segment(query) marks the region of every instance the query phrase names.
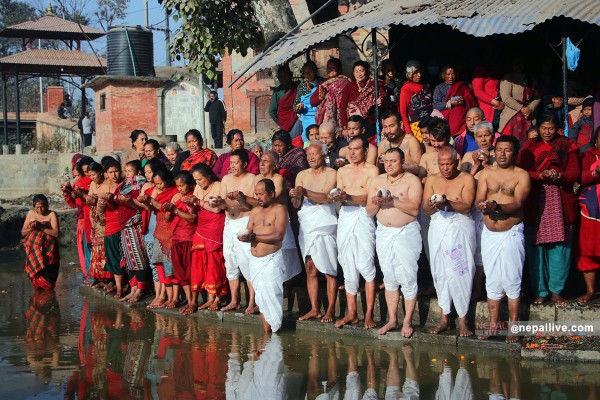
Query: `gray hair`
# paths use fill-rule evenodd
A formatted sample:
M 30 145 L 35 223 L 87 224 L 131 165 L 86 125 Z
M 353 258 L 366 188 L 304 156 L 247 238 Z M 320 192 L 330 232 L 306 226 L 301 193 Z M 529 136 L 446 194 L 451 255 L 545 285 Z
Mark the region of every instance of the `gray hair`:
M 476 136 L 477 131 L 481 129 L 486 129 L 492 136 L 494 133 L 494 129 L 493 124 L 487 121 L 483 121 L 475 125 L 473 134 L 474 133 Z
M 445 146 L 441 148 L 438 154 L 438 157 L 442 155 L 443 154 L 450 154 L 452 158 L 452 160 L 456 163 L 458 163 L 458 154 L 455 148 L 451 146 Z
M 177 152 L 179 152 L 182 150 L 180 146 L 177 142 L 170 142 L 165 146 L 165 150 L 167 149 L 171 149 Z
M 275 151 L 271 150 L 266 150 L 265 152 L 264 150 L 263 156 L 266 155 L 268 155 L 272 160 L 275 165 L 277 165 L 279 162 L 279 156 Z
M 406 65 L 406 77 L 410 79 L 411 76 L 418 70 L 423 70 L 423 66 L 421 62 L 416 60 L 409 60 Z
M 319 149 L 322 156 L 326 156 L 328 151 L 328 148 L 326 144 L 321 142 L 317 140 L 311 142 L 307 149 L 311 147 L 315 147 Z

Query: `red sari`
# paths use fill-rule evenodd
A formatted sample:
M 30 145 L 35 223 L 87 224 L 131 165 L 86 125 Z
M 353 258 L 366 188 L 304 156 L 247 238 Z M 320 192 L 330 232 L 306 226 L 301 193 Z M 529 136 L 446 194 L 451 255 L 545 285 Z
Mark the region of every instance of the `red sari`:
M 223 254 L 223 234 L 225 218 L 224 212 L 216 213 L 201 208 L 198 213 L 198 221 L 196 230 L 192 244 L 192 255 L 191 286 L 194 291 L 206 290 L 207 293 L 218 296 L 223 296 L 227 294 L 229 288 L 225 270 L 225 262 Z
M 293 87 L 278 101 L 277 106 L 277 116 L 280 128 L 288 132 L 291 130 L 295 123 L 298 118 L 293 106 L 294 106 L 298 83 L 293 83 Z
M 156 227 L 154 233 L 154 237 L 158 240 L 160 249 L 155 246 L 154 251 L 154 260 L 158 262 L 170 261 L 170 255 L 172 244 L 173 233 L 170 225 L 165 218 L 165 211 L 162 209 L 156 213 Z M 155 200 L 163 204 L 171 201 L 173 197 L 178 193 L 176 186 L 168 187 L 156 196 Z M 161 257 L 156 258 L 158 252 L 162 253 L 162 260 Z
M 464 82 L 456 82 L 449 88 L 446 98 L 446 102 L 450 101 L 453 97 L 459 96 L 464 99 L 464 104 L 448 109 L 441 110 L 441 113 L 448 122 L 450 126 L 451 133 L 453 137 L 459 135 L 466 130 L 466 116 L 467 112 L 470 108 L 477 107 L 477 101 L 470 89 Z
M 593 178 L 592 173 L 600 163 L 600 150 L 595 148 L 591 148 L 583 154 L 582 165 L 581 184 L 583 188 L 579 197 L 579 202 L 581 209 L 579 244 L 577 250 L 577 267 L 579 271 L 594 271 L 600 269 L 600 247 L 597 241 L 600 234 L 600 178 Z
M 192 154 L 186 159 L 182 162 L 180 167 L 180 171 L 190 171 L 195 164 L 203 163 L 207 165 L 212 169 L 216 163 L 218 158 L 215 152 L 210 149 L 204 148 L 197 152 Z
M 331 122 L 335 125 L 336 131 L 341 132 L 342 125 L 340 113 L 342 94 L 344 89 L 351 81 L 348 77 L 341 75 L 329 79 L 321 83 L 315 92 L 311 97 L 310 101 L 312 106 L 318 106 L 316 118 L 316 123 L 320 125 L 324 122 Z M 326 92 L 325 98 L 321 100 L 319 96 L 320 87 L 324 88 Z

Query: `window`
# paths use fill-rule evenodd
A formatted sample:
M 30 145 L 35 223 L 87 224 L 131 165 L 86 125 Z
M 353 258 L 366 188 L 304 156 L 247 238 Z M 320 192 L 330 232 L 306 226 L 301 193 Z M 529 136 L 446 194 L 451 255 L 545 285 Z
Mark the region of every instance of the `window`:
M 106 94 L 101 94 L 100 97 L 100 111 L 105 111 L 106 107 Z

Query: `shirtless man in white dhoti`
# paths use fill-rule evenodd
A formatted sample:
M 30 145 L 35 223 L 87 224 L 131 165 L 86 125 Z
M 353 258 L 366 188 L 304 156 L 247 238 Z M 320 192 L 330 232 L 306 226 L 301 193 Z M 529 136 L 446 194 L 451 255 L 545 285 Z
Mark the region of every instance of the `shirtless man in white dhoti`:
M 300 224 L 299 239 L 300 247 L 305 264 L 307 279 L 307 288 L 312 309 L 298 319 L 305 320 L 316 318 L 321 318 L 321 322 L 333 322 L 335 315 L 335 306 L 337 294 L 336 282 L 337 270 L 337 246 L 336 242 L 337 220 L 335 205 L 329 198 L 329 192 L 337 186 L 337 175 L 336 170 L 325 166 L 325 157 L 327 153 L 327 146 L 319 142 L 313 142 L 307 149 L 307 157 L 310 168 L 299 173 L 296 179 L 296 187 L 290 191 L 293 206 L 297 208 L 301 207 L 298 214 Z M 324 317 L 321 313 L 318 297 L 318 271 L 326 276 L 327 288 L 328 306 Z
M 254 175 L 245 171 L 248 163 L 248 156 L 245 149 L 239 149 L 232 152 L 230 162 L 229 173 L 222 178 L 220 196 L 213 200 L 212 204 L 226 211 L 226 217 L 223 235 L 223 251 L 225 260 L 226 274 L 229 283 L 231 294 L 231 302 L 220 310 L 225 311 L 241 308 L 239 296 L 240 288 L 239 278 L 241 273 L 247 280 L 249 291 L 249 300 L 246 312 L 251 313 L 256 312 L 256 305 L 254 299 L 254 292 L 251 282 L 248 259 L 250 252 L 250 243 L 243 243 L 238 240 L 237 233 L 246 229 L 249 219 L 250 209 L 247 204 L 240 202 L 241 197 L 253 195 L 254 187 Z
M 277 153 L 271 150 L 266 150 L 261 157 L 259 167 L 259 174 L 255 176 L 255 186 L 261 179 L 270 179 L 274 182 L 276 195 L 275 202 L 288 207 L 288 193 L 287 189 L 288 181 L 281 175 L 276 172 L 275 168 L 279 162 L 279 157 Z M 302 272 L 302 267 L 299 256 L 294 235 L 291 224 L 288 224 L 282 247 L 283 256 L 285 261 L 283 270 L 284 282 L 294 277 Z M 253 207 L 258 205 L 258 200 L 253 198 L 246 199 Z
M 468 329 L 466 316 L 470 301 L 474 273 L 475 231 L 474 223 L 470 216 L 470 212 L 475 196 L 475 182 L 473 176 L 458 170 L 458 158 L 455 150 L 450 147 L 444 147 L 438 153 L 438 165 L 441 173 L 429 176 L 424 187 L 423 204 L 425 213 L 431 216 L 428 239 L 430 250 L 430 262 L 433 279 L 441 312 L 441 319 L 439 325 L 430 331 L 435 334 L 447 330 L 449 326 L 449 316 L 453 302 L 459 317 L 459 336 L 469 336 L 473 333 Z
M 286 207 L 275 202 L 275 186 L 272 180 L 264 179 L 255 184 L 254 197 L 258 200 L 259 206 L 252 209 L 245 233 L 238 235 L 239 240 L 246 243 L 251 243 L 250 266 L 252 273 L 251 279 L 254 286 L 256 304 L 259 308 L 261 318 L 265 332 L 277 332 L 281 327 L 283 316 L 283 265 L 284 261 L 281 249 L 286 230 L 289 223 L 289 219 Z
M 375 279 L 376 271 L 374 263 L 375 243 L 375 223 L 373 218 L 367 215 L 365 207 L 368 199 L 368 191 L 370 180 L 379 175 L 379 169 L 374 165 L 365 162 L 369 146 L 368 142 L 363 138 L 358 136 L 349 139 L 348 152 L 349 164 L 339 169 L 337 173 L 337 187 L 341 191 L 331 196 L 331 200 L 342 203 L 339 214 L 337 235 L 338 259 L 343 269 L 348 311 L 344 318 L 336 322 L 335 326 L 340 328 L 347 324 L 358 324 L 357 306 L 356 302 L 360 275 L 365 279 L 366 309 L 364 323 L 366 329 L 372 328 L 376 325 L 373 319 L 373 312 L 376 288 Z
M 482 171 L 479 178 L 475 205 L 483 214 L 484 225 L 482 236 L 482 254 L 485 273 L 489 312 L 492 325 L 499 323 L 499 311 L 500 301 L 506 293 L 508 300 L 510 321 L 518 321 L 522 272 L 525 255 L 523 221 L 524 206 L 530 191 L 530 180 L 529 173 L 515 165 L 519 147 L 519 141 L 513 136 L 500 136 L 497 141 L 494 152 L 497 164 Z M 508 334 L 506 342 L 517 342 L 518 337 Z
M 387 150 L 391 148 L 398 148 L 403 151 L 405 158 L 403 169 L 411 174 L 418 175 L 419 171 L 419 164 L 423 153 L 420 141 L 410 134 L 406 134 L 402 127 L 402 120 L 400 115 L 395 111 L 388 111 L 382 115 L 382 135 L 386 139 L 382 140 L 378 148 L 378 155 L 379 165 L 383 164 L 383 157 Z
M 387 150 L 383 160 L 386 173 L 372 179 L 369 188 L 369 201 L 367 205 L 367 215 L 377 216 L 376 248 L 379 261 L 384 276 L 385 294 L 389 317 L 387 325 L 378 330 L 379 334 L 384 334 L 391 330 L 398 329 L 397 313 L 398 309 L 399 294 L 398 290 L 401 285 L 404 299 L 405 313 L 401 331 L 403 336 L 407 338 L 413 334 L 412 319 L 417 299 L 417 280 L 418 262 L 422 247 L 420 232 L 420 227 L 416 219 L 421 205 L 423 189 L 419 178 L 403 170 L 404 154 L 401 149 L 394 147 Z

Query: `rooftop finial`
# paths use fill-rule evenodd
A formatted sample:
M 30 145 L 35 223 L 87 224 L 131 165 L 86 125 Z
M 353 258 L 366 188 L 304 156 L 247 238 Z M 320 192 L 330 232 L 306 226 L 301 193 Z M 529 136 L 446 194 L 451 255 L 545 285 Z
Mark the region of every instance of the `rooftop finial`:
M 45 16 L 55 16 L 55 14 L 52 6 L 51 3 L 49 3 L 46 11 Z

